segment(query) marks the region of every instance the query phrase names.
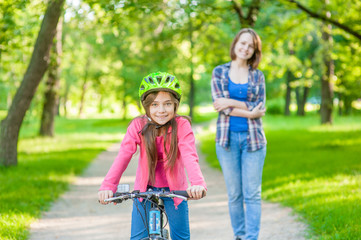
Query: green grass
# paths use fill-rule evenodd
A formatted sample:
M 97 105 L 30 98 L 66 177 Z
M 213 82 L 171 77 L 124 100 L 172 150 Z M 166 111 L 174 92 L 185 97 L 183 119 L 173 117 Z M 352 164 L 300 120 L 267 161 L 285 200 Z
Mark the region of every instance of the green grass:
M 0 167 L 0 239 L 27 239 L 28 235 L 28 228 L 31 222 L 40 216 L 41 212 L 47 210 L 52 202 L 58 198 L 60 194 L 67 190 L 68 186 L 73 180 L 75 176 L 81 174 L 91 161 L 102 151 L 103 151 L 113 143 L 119 141 L 124 133 L 129 121 L 124 121 L 113 119 L 71 120 L 58 118 L 56 121 L 56 137 L 52 138 L 36 137 L 38 128 L 36 123 L 26 124 L 22 127 L 18 149 L 18 166 L 14 167 Z
M 309 226 L 309 239 L 360 239 L 361 233 L 361 146 L 361 116 L 347 117 L 335 117 L 335 122 L 333 126 L 320 126 L 318 116 L 309 116 L 304 118 L 294 117 L 273 116 L 267 115 L 264 120 L 266 135 L 268 142 L 266 159 L 263 176 L 263 198 L 268 201 L 277 202 L 293 208 Z M 201 137 L 202 151 L 206 154 L 208 162 L 213 166 L 219 168 L 214 149 L 214 132 L 208 132 Z

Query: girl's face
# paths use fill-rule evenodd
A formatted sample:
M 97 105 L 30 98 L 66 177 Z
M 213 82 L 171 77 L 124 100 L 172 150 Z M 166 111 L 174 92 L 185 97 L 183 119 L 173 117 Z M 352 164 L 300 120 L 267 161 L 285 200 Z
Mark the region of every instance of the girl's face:
M 255 49 L 253 38 L 251 34 L 246 32 L 247 33 L 243 33 L 239 38 L 235 46 L 234 51 L 238 59 L 247 60 L 251 58 L 253 56 Z
M 163 125 L 173 118 L 175 115 L 175 104 L 172 99 L 171 97 L 171 93 L 167 92 L 163 92 L 161 91 L 150 105 L 149 110 L 150 116 L 153 121 L 160 125 Z

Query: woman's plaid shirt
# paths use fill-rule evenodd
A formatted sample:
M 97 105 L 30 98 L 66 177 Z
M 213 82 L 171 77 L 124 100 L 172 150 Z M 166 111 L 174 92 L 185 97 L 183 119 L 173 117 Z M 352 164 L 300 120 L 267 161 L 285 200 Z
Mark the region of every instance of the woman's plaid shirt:
M 261 102 L 265 103 L 265 81 L 263 73 L 259 69 L 253 70 L 250 66 L 249 70 L 248 83 L 247 100 L 245 103 L 250 111 Z M 230 62 L 218 66 L 213 70 L 211 88 L 212 86 L 212 95 L 213 101 L 218 98 L 228 98 L 230 97 L 228 89 L 229 73 L 231 63 Z M 249 126 L 247 139 L 248 145 L 248 151 L 255 151 L 264 147 L 267 143 L 264 132 L 261 117 L 256 119 L 248 119 L 248 124 Z M 229 148 L 229 134 L 230 112 L 234 109 L 228 108 L 220 112 L 218 118 L 217 123 L 216 142 L 225 148 Z

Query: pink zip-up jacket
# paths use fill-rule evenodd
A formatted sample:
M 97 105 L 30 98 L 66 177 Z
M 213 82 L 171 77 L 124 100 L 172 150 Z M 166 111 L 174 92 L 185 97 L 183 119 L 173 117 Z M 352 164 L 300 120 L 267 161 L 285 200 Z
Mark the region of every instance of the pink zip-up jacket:
M 122 141 L 118 154 L 103 181 L 99 190 L 109 190 L 116 192 L 117 186 L 122 175 L 126 169 L 133 155 L 137 150 L 137 146 L 140 145 L 140 156 L 138 162 L 134 187 L 134 190 L 146 191 L 149 180 L 148 164 L 145 146 L 143 143 L 143 136 L 140 134 L 143 127 L 148 121 L 146 117 L 143 117 L 135 118 L 130 124 Z M 186 190 L 188 187 L 187 177 L 185 171 L 187 171 L 189 180 L 191 185 L 202 185 L 206 190 L 206 184 L 200 169 L 198 156 L 196 151 L 194 134 L 189 121 L 182 117 L 178 116 L 176 117 L 177 127 L 178 151 L 176 162 L 173 171 L 167 170 L 166 176 L 170 190 Z M 180 204 L 182 200 L 175 197 L 174 201 L 176 207 Z M 171 135 L 171 126 L 168 130 L 167 139 L 170 139 Z M 163 151 L 163 159 L 167 159 L 165 151 Z M 168 152 L 170 146 L 169 141 L 166 146 Z M 161 145 L 164 146 L 164 138 Z

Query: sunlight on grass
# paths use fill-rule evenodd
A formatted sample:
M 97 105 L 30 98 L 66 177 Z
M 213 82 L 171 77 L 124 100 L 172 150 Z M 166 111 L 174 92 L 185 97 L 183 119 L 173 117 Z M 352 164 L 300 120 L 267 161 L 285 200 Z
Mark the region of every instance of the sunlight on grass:
M 283 204 L 291 206 L 304 217 L 307 222 L 311 223 L 311 227 L 316 239 L 357 239 L 356 236 L 360 236 L 361 230 L 356 219 L 360 219 L 361 215 L 359 211 L 360 207 L 358 203 L 361 201 L 361 175 L 353 176 L 343 174 L 339 174 L 335 176 L 327 178 L 318 178 L 311 180 L 301 180 L 291 181 L 286 184 L 270 189 L 264 190 L 263 196 L 267 199 L 277 202 L 282 202 Z M 343 233 L 346 228 L 350 228 L 349 232 Z M 336 236 L 341 236 L 337 238 Z
M 25 138 L 19 142 L 19 149 L 25 153 L 29 154 L 30 153 L 44 152 L 57 151 L 66 151 L 72 149 L 80 149 L 86 147 L 90 148 L 94 146 L 95 148 L 100 142 L 106 145 L 112 142 L 119 141 L 125 135 L 121 133 L 107 134 L 99 134 L 85 133 L 81 134 L 75 133 L 77 134 L 69 134 L 56 136 L 55 138 L 46 137 L 42 138 Z
M 345 131 L 361 130 L 361 124 L 353 122 L 350 123 L 344 122 L 340 123 L 336 123 L 333 125 L 315 126 L 309 128 L 310 131 L 319 132 Z M 361 119 L 360 117 L 360 121 L 361 123 Z
M 77 119 L 72 120 L 59 118 L 56 122 L 56 135 L 54 138 L 44 137 L 37 137 L 37 122 L 31 122 L 25 125 L 21 131 L 21 136 L 18 146 L 18 165 L 15 167 L 0 167 L 0 189 L 1 193 L 0 198 L 0 239 L 27 239 L 29 226 L 32 221 L 40 216 L 41 212 L 49 209 L 50 203 L 57 199 L 62 193 L 68 189 L 69 183 L 73 182 L 76 176 L 82 173 L 91 161 L 100 153 L 116 142 L 119 142 L 124 134 L 130 120 L 121 121 L 118 119 L 85 119 L 81 120 Z
M 6 213 L 1 213 L 0 222 L 0 239 L 15 240 L 22 239 L 26 239 L 27 235 L 25 231 L 24 230 L 24 226 L 30 225 L 30 224 L 34 219 L 31 215 L 22 213 L 15 211 L 14 212 Z

